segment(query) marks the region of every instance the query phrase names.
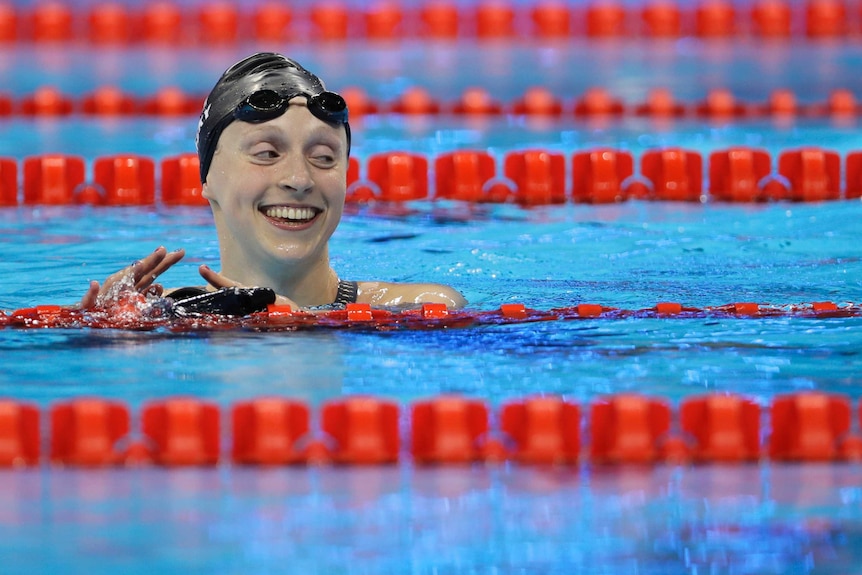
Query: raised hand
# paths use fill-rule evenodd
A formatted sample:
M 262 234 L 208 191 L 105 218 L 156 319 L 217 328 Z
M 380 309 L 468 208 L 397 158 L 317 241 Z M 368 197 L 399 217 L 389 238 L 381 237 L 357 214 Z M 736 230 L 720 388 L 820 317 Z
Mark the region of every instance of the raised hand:
M 159 276 L 183 258 L 186 253 L 181 249 L 169 252 L 165 248 L 160 246 L 152 254 L 113 274 L 100 285 L 96 280 L 91 282 L 87 291 L 82 298 L 78 306 L 81 309 L 90 309 L 94 307 L 110 294 L 118 293 L 126 289 L 159 296 L 163 293 L 164 289 L 162 285 L 154 282 Z

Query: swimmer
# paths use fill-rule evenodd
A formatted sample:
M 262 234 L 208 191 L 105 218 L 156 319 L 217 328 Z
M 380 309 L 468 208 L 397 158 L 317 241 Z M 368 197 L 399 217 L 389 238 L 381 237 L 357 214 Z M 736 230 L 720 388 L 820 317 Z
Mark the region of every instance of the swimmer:
M 125 282 L 127 288 L 158 297 L 185 298 L 227 288 L 268 288 L 274 292 L 277 304 L 308 310 L 336 309 L 350 302 L 368 303 L 376 307 L 407 307 L 424 303 L 443 303 L 452 308 L 462 308 L 466 302 L 461 294 L 449 286 L 430 283 L 355 282 L 342 280 L 330 265 L 328 242 L 341 219 L 345 200 L 350 137 L 347 105 L 340 95 L 326 90 L 321 80 L 294 61 L 276 53 L 257 53 L 236 63 L 222 75 L 203 104 L 196 140 L 204 198 L 208 199 L 214 218 L 220 249 L 220 272 L 203 264 L 198 271 L 208 286 L 167 290 L 155 280 L 184 257 L 184 250 L 169 251 L 160 246 L 150 255 L 111 276 L 101 285 L 94 280 L 79 304 L 82 309 L 91 309 Z

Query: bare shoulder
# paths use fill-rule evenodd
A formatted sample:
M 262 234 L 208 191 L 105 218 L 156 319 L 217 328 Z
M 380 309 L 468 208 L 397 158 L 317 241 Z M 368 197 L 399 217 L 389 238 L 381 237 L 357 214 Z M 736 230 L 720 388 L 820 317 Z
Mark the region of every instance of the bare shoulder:
M 405 283 L 383 282 L 359 282 L 358 302 L 384 307 L 393 307 L 427 303 L 443 303 L 453 309 L 459 309 L 465 306 L 467 302 L 461 293 L 449 286 L 431 283 Z

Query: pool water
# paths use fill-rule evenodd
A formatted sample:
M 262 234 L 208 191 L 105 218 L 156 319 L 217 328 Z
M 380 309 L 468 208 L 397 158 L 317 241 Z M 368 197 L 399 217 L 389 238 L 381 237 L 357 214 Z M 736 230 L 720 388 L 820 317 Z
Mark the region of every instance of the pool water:
M 424 468 L 405 463 L 385 467 L 255 469 L 224 464 L 211 469 L 66 469 L 50 467 L 0 471 L 0 536 L 4 573 L 245 573 L 861 573 L 862 471 L 857 464 L 653 466 L 531 468 L 511 464 Z M 346 395 L 371 394 L 403 404 L 447 393 L 479 398 L 493 405 L 535 394 L 559 394 L 584 406 L 602 395 L 636 391 L 672 401 L 707 392 L 743 393 L 765 406 L 778 394 L 809 390 L 843 393 L 859 403 L 862 338 L 859 318 L 596 319 L 419 331 L 204 332 L 0 329 L 0 395 L 48 406 L 83 395 L 120 399 L 135 408 L 155 398 L 189 394 L 228 407 L 239 400 L 269 395 L 299 398 L 314 405 Z M 778 305 L 823 301 L 862 302 L 862 250 L 858 229 L 862 206 L 858 201 L 740 205 L 634 201 L 613 205 L 568 205 L 531 208 L 422 201 L 400 207 L 351 206 L 332 243 L 333 264 L 343 278 L 446 282 L 465 292 L 471 309 L 490 310 L 512 301 L 542 310 L 588 303 L 638 310 L 668 300 L 701 307 L 746 301 Z M 570 97 L 599 84 L 630 102 L 640 101 L 651 87 L 669 87 L 680 100 L 697 101 L 712 87 L 729 87 L 739 98 L 760 101 L 775 87 L 791 87 L 803 101 L 822 101 L 836 87 L 861 93 L 858 44 L 676 41 L 672 42 L 453 44 L 280 46 L 341 89 L 356 84 L 385 101 L 412 85 L 425 85 L 440 99 L 454 98 L 471 83 L 486 86 L 508 102 L 536 83 Z M 169 286 L 198 284 L 197 265 L 217 265 L 217 243 L 207 208 L 21 207 L 0 209 L 0 309 L 7 311 L 43 303 L 73 304 L 91 279 L 101 279 L 160 245 L 186 248 L 187 258 L 163 278 Z M 357 158 L 398 149 L 432 155 L 460 148 L 488 149 L 499 156 L 512 149 L 542 147 L 567 153 L 603 144 L 634 152 L 673 144 L 703 153 L 736 145 L 759 146 L 773 153 L 806 144 L 847 152 L 862 148 L 857 124 L 821 120 L 721 122 L 686 120 L 665 124 L 629 117 L 602 122 L 568 117 L 552 124 L 508 117 L 477 122 L 450 117 L 411 119 L 371 115 L 353 122 Z M 83 45 L 63 50 L 10 46 L 0 53 L 0 78 L 18 95 L 49 82 L 74 95 L 109 82 L 142 95 L 169 84 L 203 95 L 224 67 L 252 48 L 96 51 Z M 63 119 L 5 119 L 0 126 L 0 155 L 22 158 L 48 151 L 81 154 L 90 162 L 101 155 L 132 151 L 158 159 L 191 150 L 196 118 L 89 119 L 75 116 Z
M 858 541 L 862 472 L 857 464 L 536 468 L 507 466 L 419 468 L 406 463 L 380 468 L 178 469 L 79 470 L 48 467 L 0 473 L 0 527 L 8 572 L 93 572 L 238 573 L 279 571 L 286 565 L 305 573 L 486 573 L 491 565 L 499 573 L 853 573 L 862 558 Z M 134 408 L 161 396 L 194 395 L 226 407 L 240 400 L 272 395 L 300 398 L 314 405 L 346 395 L 370 393 L 403 404 L 455 392 L 497 404 L 539 393 L 560 394 L 585 406 L 599 396 L 628 391 L 657 395 L 673 402 L 708 391 L 746 394 L 766 405 L 778 394 L 815 389 L 859 396 L 860 319 L 783 317 L 770 319 L 602 319 L 383 333 L 357 331 L 172 333 L 107 330 L 0 330 L 0 393 L 45 406 L 79 396 L 118 398 Z M 334 263 L 345 278 L 433 279 L 460 287 L 476 310 L 516 301 L 542 310 L 588 302 L 639 310 L 669 300 L 703 307 L 738 301 L 781 304 L 817 301 L 860 302 L 860 246 L 854 241 L 860 203 L 739 206 L 634 202 L 612 206 L 564 206 L 530 209 L 416 202 L 409 216 L 378 215 L 366 207 L 347 217 L 333 242 Z M 7 285 L 0 307 L 10 309 L 46 302 L 72 303 L 90 278 L 101 278 L 160 243 L 185 246 L 190 256 L 167 277 L 175 285 L 195 284 L 197 264 L 216 262 L 217 249 L 207 209 L 83 208 L 17 208 L 0 213 L 4 243 L 10 247 L 0 266 Z
M 2 330 L 3 348 L 31 359 L 7 364 L 0 381 L 5 393 L 45 400 L 79 394 L 81 382 L 94 394 L 122 397 L 134 401 L 181 392 L 228 401 L 280 392 L 316 400 L 344 393 L 372 393 L 407 401 L 439 393 L 462 392 L 496 402 L 541 391 L 588 401 L 599 393 L 646 391 L 675 399 L 707 391 L 735 391 L 767 400 L 775 394 L 810 389 L 852 393 L 860 362 L 859 318 L 780 317 L 768 319 L 608 319 L 478 327 L 474 329 L 386 333 L 322 332 L 291 334 L 234 332 L 179 335 L 162 330 L 151 332 Z M 495 309 L 502 303 L 520 303 L 543 310 L 589 303 L 634 310 L 649 308 L 662 300 L 703 307 L 746 301 L 777 305 L 830 301 L 841 303 L 862 301 L 862 249 L 855 240 L 862 204 L 846 202 L 741 206 L 635 202 L 611 206 L 559 206 L 526 210 L 510 206 L 484 208 L 469 216 L 470 205 L 415 203 L 413 215 L 381 217 L 368 208 L 347 217 L 332 243 L 333 263 L 344 278 L 414 281 L 428 278 L 462 288 L 473 309 Z M 199 263 L 217 264 L 217 248 L 208 209 L 23 208 L 2 211 L 3 237 L 31 237 L 0 264 L 9 282 L 0 306 L 11 310 L 40 303 L 73 303 L 90 279 L 102 278 L 162 244 L 185 247 L 190 256 L 164 277 L 167 285 L 195 285 Z
M 860 502 L 859 472 L 854 467 L 813 466 L 652 468 L 617 468 L 590 470 L 478 467 L 409 468 L 375 467 L 311 470 L 290 468 L 209 470 L 196 469 L 115 471 L 105 470 L 60 470 L 0 474 L 4 571 L 11 573 L 38 572 L 233 573 L 296 571 L 306 573 L 621 573 L 678 574 L 695 572 L 776 574 L 858 573 L 860 556 L 858 510 Z

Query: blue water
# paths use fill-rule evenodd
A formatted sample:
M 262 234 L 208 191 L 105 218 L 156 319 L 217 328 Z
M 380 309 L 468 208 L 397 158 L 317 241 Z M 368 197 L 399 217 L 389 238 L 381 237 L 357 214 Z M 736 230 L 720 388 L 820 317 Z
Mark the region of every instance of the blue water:
M 565 469 L 469 468 L 367 468 L 305 471 L 301 469 L 143 470 L 128 472 L 60 470 L 0 474 L 0 532 L 5 550 L 4 572 L 125 573 L 390 573 L 553 573 L 677 575 L 697 572 L 766 574 L 859 573 L 860 543 L 858 508 L 860 501 L 859 472 L 856 468 L 812 465 L 804 466 L 709 468 L 640 468 L 596 470 L 588 474 Z
M 509 466 L 417 468 L 407 463 L 385 468 L 193 469 L 74 470 L 48 467 L 0 472 L 0 553 L 3 573 L 679 573 L 860 573 L 861 471 L 857 464 L 544 469 Z M 371 393 L 407 405 L 417 399 L 455 391 L 496 404 L 535 393 L 558 393 L 584 405 L 604 394 L 636 390 L 676 402 L 689 395 L 723 391 L 747 394 L 766 406 L 776 394 L 810 389 L 846 393 L 858 404 L 862 371 L 860 318 L 782 319 L 598 319 L 435 331 L 258 333 L 243 330 L 186 334 L 108 330 L 0 330 L 0 395 L 29 400 L 46 409 L 59 400 L 91 395 L 122 399 L 134 408 L 153 398 L 188 394 L 215 401 L 225 410 L 236 400 L 267 395 L 295 396 L 314 404 L 348 394 Z M 817 301 L 862 302 L 862 246 L 859 241 L 860 203 L 738 205 L 629 202 L 614 206 L 494 207 L 418 201 L 400 215 L 371 208 L 352 209 L 332 242 L 333 264 L 343 278 L 446 282 L 464 291 L 472 309 L 485 310 L 513 301 L 544 310 L 588 302 L 631 310 L 669 300 L 700 307 L 743 301 L 780 305 Z M 792 87 L 803 102 L 823 101 L 835 87 L 860 92 L 859 45 L 797 42 L 787 44 L 707 43 L 687 39 L 668 43 L 432 45 L 408 42 L 401 46 L 279 46 L 324 75 L 335 89 L 358 84 L 380 99 L 391 99 L 412 84 L 426 85 L 441 99 L 455 98 L 468 84 L 482 84 L 508 102 L 532 84 L 543 84 L 570 101 L 589 86 L 600 85 L 629 102 L 640 101 L 652 86 L 669 87 L 679 99 L 696 101 L 711 87 L 729 87 L 740 99 L 762 100 L 776 87 Z M 199 263 L 217 264 L 217 244 L 207 208 L 13 208 L 0 210 L 0 310 L 76 301 L 87 285 L 161 246 L 187 248 L 187 258 L 163 278 L 168 285 L 196 284 Z M 733 145 L 757 145 L 774 153 L 803 144 L 829 147 L 843 154 L 862 148 L 858 126 L 819 121 L 722 123 L 684 122 L 661 125 L 631 118 L 603 124 L 569 118 L 548 125 L 509 118 L 476 123 L 449 118 L 400 119 L 387 116 L 355 120 L 354 154 L 361 160 L 376 152 L 405 149 L 431 155 L 463 147 L 487 148 L 499 156 L 512 149 L 541 146 L 566 152 L 604 144 L 639 154 L 652 147 L 674 144 L 706 153 Z M 223 68 L 251 48 L 164 51 L 133 49 L 97 53 L 82 45 L 65 49 L 9 47 L 0 50 L 0 82 L 18 96 L 48 82 L 75 96 L 109 82 L 141 95 L 170 84 L 203 95 Z M 89 162 L 101 155 L 135 151 L 157 159 L 191 150 L 195 118 L 104 120 L 75 117 L 58 120 L 0 120 L 0 154 L 20 158 L 46 152 L 81 153 Z
M 138 400 L 182 391 L 227 400 L 281 391 L 319 399 L 342 393 L 377 393 L 406 400 L 454 390 L 496 401 L 541 390 L 589 400 L 597 393 L 642 389 L 676 398 L 712 390 L 739 391 L 767 399 L 777 393 L 806 389 L 857 392 L 860 357 L 859 318 L 814 319 L 783 317 L 763 320 L 661 319 L 598 320 L 487 327 L 452 331 L 381 334 L 354 333 L 262 334 L 245 332 L 191 335 L 102 331 L 1 331 L 0 347 L 13 353 L 25 352 L 32 361 L 8 362 L 0 379 L 1 388 L 17 396 L 47 399 L 87 392 Z M 332 245 L 334 264 L 343 277 L 405 281 L 425 279 L 452 284 L 464 292 L 473 309 L 490 309 L 515 301 L 541 310 L 591 303 L 637 311 L 667 300 L 701 308 L 742 301 L 779 305 L 828 300 L 841 303 L 862 301 L 862 253 L 855 230 L 862 206 L 858 203 L 786 204 L 752 207 L 631 202 L 620 206 L 567 206 L 525 210 L 513 207 L 487 208 L 469 218 L 467 205 L 416 203 L 414 215 L 382 217 L 365 212 L 347 216 Z M 217 248 L 207 209 L 61 208 L 19 208 L 0 213 L 4 238 L 28 238 L 0 263 L 0 272 L 9 279 L 0 307 L 9 310 L 41 303 L 73 303 L 90 279 L 100 279 L 158 246 L 185 247 L 189 257 L 163 278 L 167 285 L 196 284 L 199 263 L 217 264 Z

